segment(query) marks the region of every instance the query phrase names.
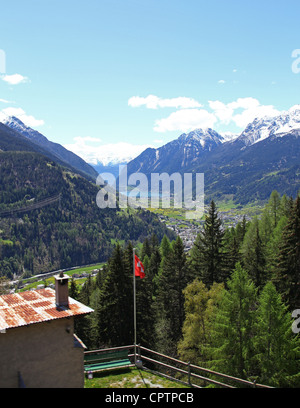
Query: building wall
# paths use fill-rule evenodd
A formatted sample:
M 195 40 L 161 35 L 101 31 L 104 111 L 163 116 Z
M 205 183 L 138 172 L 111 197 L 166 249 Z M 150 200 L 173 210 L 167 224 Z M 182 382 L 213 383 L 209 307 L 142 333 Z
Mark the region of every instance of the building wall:
M 0 333 L 0 387 L 10 388 L 19 386 L 18 377 L 18 372 L 20 372 L 26 388 L 71 388 L 83 387 L 84 383 L 83 356 L 84 349 L 74 347 L 73 333 L 74 319 L 72 316 L 71 318 L 59 319 L 48 322 L 33 324 L 27 326 L 9 329 L 4 333 Z

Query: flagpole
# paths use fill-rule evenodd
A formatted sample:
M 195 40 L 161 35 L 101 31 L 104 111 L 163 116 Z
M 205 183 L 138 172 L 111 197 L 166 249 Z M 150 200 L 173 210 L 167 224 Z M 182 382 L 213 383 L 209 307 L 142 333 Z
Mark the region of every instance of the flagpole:
M 134 362 L 136 366 L 136 287 L 135 268 L 135 248 L 133 248 L 133 285 L 134 303 Z

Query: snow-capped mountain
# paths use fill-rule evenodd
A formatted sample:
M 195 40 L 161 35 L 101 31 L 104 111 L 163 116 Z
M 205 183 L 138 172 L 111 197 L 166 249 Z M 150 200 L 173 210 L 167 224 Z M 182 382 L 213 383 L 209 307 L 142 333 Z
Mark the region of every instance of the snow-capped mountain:
M 151 172 L 160 172 L 162 171 L 172 173 L 181 169 L 190 167 L 210 152 L 215 149 L 225 141 L 219 133 L 209 128 L 207 129 L 197 129 L 189 133 L 184 133 L 174 140 L 159 148 L 148 148 L 128 164 L 128 172 L 133 173 L 138 171 L 147 174 Z
M 21 120 L 16 117 L 12 116 L 12 117 L 7 116 L 0 118 L 0 122 L 4 124 L 7 127 L 13 130 L 38 146 L 42 147 L 44 151 L 51 153 L 51 158 L 55 157 L 59 160 L 60 164 L 64 163 L 70 166 L 74 169 L 79 171 L 80 173 L 89 177 L 89 178 L 96 179 L 98 173 L 92 166 L 87 163 L 80 157 L 74 153 L 68 150 L 61 145 L 50 141 L 43 135 L 39 132 L 25 125 Z
M 197 129 L 188 133 L 183 133 L 178 139 L 179 142 L 185 142 L 187 145 L 193 141 L 200 144 L 203 150 L 207 149 L 210 150 L 214 147 L 213 146 L 217 145 L 223 142 L 224 140 L 223 136 L 222 136 L 211 128 L 206 128 L 208 129 Z
M 256 118 L 253 122 L 249 123 L 245 130 L 241 134 L 237 140 L 244 142 L 243 143 L 247 146 L 260 142 L 271 136 L 275 136 L 282 137 L 282 135 L 286 134 L 295 129 L 300 129 L 300 105 L 296 105 L 290 109 L 291 110 L 286 111 L 275 117 L 264 117 L 260 119 Z
M 29 139 L 38 143 L 43 143 L 41 142 L 47 143 L 48 139 L 43 135 L 37 131 L 27 126 L 18 118 L 14 116 L 6 116 L 0 121 L 4 124 L 12 129 L 13 129 Z
M 202 130 L 198 129 L 187 134 L 183 134 L 177 139 L 157 149 L 147 149 L 127 165 L 128 174 L 135 172 L 142 172 L 148 176 L 155 172 L 172 174 L 176 172 L 183 173 L 204 173 L 205 185 L 205 194 L 208 199 L 230 198 L 240 203 L 244 203 L 256 200 L 267 200 L 274 189 L 283 194 L 295 196 L 300 188 L 300 104 L 275 117 L 266 117 L 253 120 L 239 136 L 228 134 L 221 135 L 211 129 Z

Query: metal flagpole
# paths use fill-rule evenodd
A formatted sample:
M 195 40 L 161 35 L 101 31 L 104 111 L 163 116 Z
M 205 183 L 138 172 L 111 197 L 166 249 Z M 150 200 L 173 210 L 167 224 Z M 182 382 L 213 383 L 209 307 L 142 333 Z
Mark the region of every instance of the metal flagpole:
M 134 303 L 134 362 L 136 366 L 136 288 L 135 269 L 135 248 L 133 248 L 133 285 Z

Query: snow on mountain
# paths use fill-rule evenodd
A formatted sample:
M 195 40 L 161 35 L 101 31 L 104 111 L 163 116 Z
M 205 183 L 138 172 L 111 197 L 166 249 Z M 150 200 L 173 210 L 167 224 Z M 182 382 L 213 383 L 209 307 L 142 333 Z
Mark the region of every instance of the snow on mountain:
M 281 113 L 281 114 L 275 117 L 270 117 L 256 118 L 253 122 L 249 123 L 245 130 L 241 134 L 238 139 L 238 140 L 242 141 L 247 146 L 257 143 L 271 136 L 276 136 L 281 137 L 286 134 L 295 129 L 300 129 L 300 105 L 295 105 L 290 109 Z
M 49 141 L 44 135 L 37 131 L 27 126 L 18 118 L 14 116 L 9 116 L 2 114 L 0 116 L 0 120 L 3 124 L 17 132 L 31 141 L 35 144 L 41 147 L 53 155 L 61 162 L 66 163 L 74 168 L 72 169 L 77 169 L 80 173 L 96 179 L 97 175 L 97 171 L 90 165 L 83 160 L 80 156 L 67 149 L 60 144 Z
M 239 134 L 238 134 L 230 132 L 222 132 L 220 133 L 223 139 L 222 140 L 223 143 L 227 142 L 231 142 L 238 138 L 241 135 Z
M 208 129 L 197 129 L 188 133 L 189 134 L 183 133 L 178 139 L 179 141 L 188 143 L 193 140 L 194 141 L 199 142 L 203 148 L 204 149 L 212 144 L 219 144 L 223 142 L 223 137 L 218 133 L 212 129 L 210 128 L 206 128 Z
M 14 116 L 5 116 L 1 118 L 0 119 L 2 123 L 20 133 L 26 137 L 39 144 L 47 144 L 48 140 L 46 137 L 39 132 L 27 126 L 18 118 Z

